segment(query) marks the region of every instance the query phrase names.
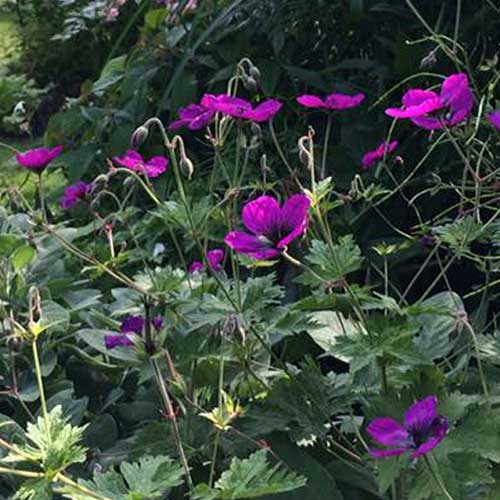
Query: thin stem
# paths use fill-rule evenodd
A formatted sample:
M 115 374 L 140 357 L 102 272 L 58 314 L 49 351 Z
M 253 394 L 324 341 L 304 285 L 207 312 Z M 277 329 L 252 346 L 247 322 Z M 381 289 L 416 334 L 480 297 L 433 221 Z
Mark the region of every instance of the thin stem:
M 432 476 L 438 487 L 447 499 L 448 500 L 454 500 L 454 499 L 448 491 L 445 486 L 443 481 L 438 472 L 434 468 L 431 464 L 431 463 L 427 455 L 424 455 L 424 460 L 428 468 L 430 473 Z
M 32 348 L 35 366 L 35 369 L 38 387 L 40 395 L 42 414 L 49 439 L 50 441 L 50 425 L 43 383 L 41 369 L 37 344 L 37 340 L 35 338 L 32 343 Z
M 42 213 L 43 221 L 47 223 L 47 215 L 45 207 L 45 198 L 43 190 L 43 183 L 42 178 L 43 174 L 38 172 L 37 177 L 37 188 L 40 204 L 40 208 Z
M 328 116 L 325 134 L 322 155 L 322 160 L 320 174 L 321 180 L 325 179 L 326 171 L 326 165 L 328 150 L 329 141 L 333 120 L 332 116 L 329 112 Z
M 4 467 L 0 467 L 0 473 L 3 474 L 10 474 L 24 477 L 29 478 L 40 478 L 44 477 L 44 474 L 42 473 L 35 472 L 17 469 L 12 469 Z
M 184 450 L 177 420 L 167 388 L 157 361 L 153 356 L 150 360 L 158 387 L 167 413 L 167 416 L 172 423 L 172 432 L 185 474 L 189 490 L 192 491 L 194 487 L 187 458 Z
M 484 395 L 488 403 L 489 407 L 491 407 L 491 403 L 489 391 L 484 372 L 482 364 L 480 352 L 477 337 L 473 328 L 468 321 L 462 322 L 469 332 L 471 336 L 476 356 L 478 367 L 479 374 Z

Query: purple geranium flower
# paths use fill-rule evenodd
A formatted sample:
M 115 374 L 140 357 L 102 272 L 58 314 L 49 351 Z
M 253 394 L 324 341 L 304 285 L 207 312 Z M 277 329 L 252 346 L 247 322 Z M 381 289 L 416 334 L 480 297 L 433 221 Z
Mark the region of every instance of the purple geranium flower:
M 223 249 L 215 249 L 207 252 L 207 259 L 211 268 L 215 271 L 221 271 L 221 263 L 224 259 L 225 254 Z M 192 274 L 199 272 L 203 270 L 204 266 L 202 262 L 198 261 L 193 261 L 189 267 L 188 271 Z
M 487 118 L 492 125 L 497 129 L 500 130 L 500 111 L 493 111 L 487 115 Z
M 292 195 L 281 208 L 278 202 L 274 197 L 264 195 L 246 204 L 243 208 L 242 214 L 243 222 L 250 233 L 238 231 L 232 231 L 225 238 L 225 243 L 237 252 L 242 253 L 259 260 L 270 259 L 278 256 L 287 245 L 306 231 L 308 222 L 308 211 L 310 204 L 309 198 L 304 195 Z
M 191 130 L 199 130 L 207 126 L 212 120 L 215 114 L 214 110 L 209 109 L 202 105 L 195 104 L 191 104 L 186 107 L 178 110 L 179 119 L 173 122 L 169 127 L 172 131 L 180 128 L 186 126 Z
M 114 157 L 113 160 L 119 165 L 139 173 L 145 173 L 148 177 L 153 178 L 157 177 L 166 171 L 168 167 L 168 159 L 162 156 L 155 156 L 147 161 L 144 161 L 142 156 L 135 150 L 128 150 L 124 156 L 118 157 Z
M 158 315 L 154 317 L 153 317 L 151 322 L 154 329 L 158 331 L 162 329 L 163 328 L 164 320 L 162 316 Z
M 385 155 L 392 152 L 396 149 L 398 145 L 398 141 L 395 140 L 390 142 L 384 141 L 375 150 L 369 151 L 363 156 L 362 163 L 364 169 L 368 169 L 374 165 L 378 161 L 383 159 Z
M 58 146 L 51 149 L 47 148 L 37 148 L 29 150 L 23 153 L 16 154 L 16 161 L 23 167 L 36 172 L 42 172 L 48 164 L 62 153 L 63 148 L 62 146 Z
M 474 99 L 472 92 L 469 87 L 467 75 L 463 73 L 458 73 L 450 76 L 444 80 L 439 94 L 431 90 L 413 89 L 405 93 L 402 99 L 403 108 L 389 108 L 385 110 L 386 115 L 396 118 L 408 118 L 416 125 L 429 130 L 442 128 L 446 126 L 453 126 L 467 119 L 472 110 Z M 435 116 L 431 114 L 439 111 L 440 116 Z
M 372 421 L 367 428 L 367 432 L 379 443 L 390 448 L 383 450 L 370 450 L 371 455 L 377 457 L 384 457 L 404 454 L 411 451 L 411 457 L 416 458 L 427 453 L 439 445 L 448 431 L 448 423 L 446 418 L 437 414 L 437 398 L 434 394 L 413 404 L 406 412 L 403 425 L 389 417 L 379 418 Z
M 254 108 L 251 103 L 243 99 L 224 94 L 217 95 L 205 94 L 202 99 L 201 104 L 204 107 L 213 111 L 236 118 L 248 120 L 256 122 L 264 122 L 269 120 L 281 110 L 282 105 L 279 101 L 272 99 L 265 100 Z
M 69 209 L 76 205 L 80 200 L 84 200 L 87 195 L 91 189 L 92 185 L 87 183 L 80 181 L 72 185 L 65 188 L 64 194 L 60 201 L 61 208 L 65 209 Z
M 338 93 L 332 93 L 323 99 L 318 96 L 312 95 L 302 95 L 297 98 L 298 103 L 305 107 L 310 108 L 333 110 L 342 110 L 355 107 L 361 104 L 366 96 L 362 92 L 354 95 L 349 95 Z
M 113 349 L 117 347 L 125 347 L 133 345 L 134 343 L 131 338 L 126 335 L 122 334 L 111 334 L 105 336 L 105 345 L 106 349 Z
M 141 334 L 143 330 L 145 323 L 145 319 L 141 316 L 127 316 L 122 322 L 119 330 L 123 333 L 134 333 Z

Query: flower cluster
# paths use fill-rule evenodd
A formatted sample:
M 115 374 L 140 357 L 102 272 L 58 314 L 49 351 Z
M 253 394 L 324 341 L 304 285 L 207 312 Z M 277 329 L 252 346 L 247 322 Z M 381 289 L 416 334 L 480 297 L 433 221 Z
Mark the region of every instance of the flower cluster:
M 192 130 L 199 130 L 209 125 L 216 114 L 217 113 L 234 118 L 260 123 L 268 121 L 276 115 L 282 107 L 282 103 L 274 99 L 268 99 L 254 107 L 250 102 L 244 99 L 224 94 L 215 95 L 211 94 L 205 94 L 202 98 L 199 104 L 192 104 L 178 111 L 179 119 L 170 124 L 169 129 L 175 130 L 185 126 Z
M 402 98 L 402 108 L 388 108 L 385 112 L 389 117 L 410 119 L 416 126 L 431 130 L 454 126 L 466 120 L 471 113 L 474 101 L 473 94 L 469 87 L 467 75 L 463 73 L 459 73 L 450 76 L 444 80 L 439 94 L 431 90 L 413 89 L 405 93 Z

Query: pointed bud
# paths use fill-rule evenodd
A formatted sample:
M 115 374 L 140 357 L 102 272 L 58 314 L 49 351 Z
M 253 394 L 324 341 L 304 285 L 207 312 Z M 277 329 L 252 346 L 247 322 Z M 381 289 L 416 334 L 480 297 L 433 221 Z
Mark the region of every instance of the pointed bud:
M 256 92 L 258 88 L 256 80 L 253 77 L 245 75 L 242 75 L 242 79 L 243 85 L 245 89 L 251 92 Z
M 179 164 L 181 168 L 182 169 L 187 173 L 188 179 L 192 179 L 191 178 L 194 173 L 194 166 L 191 160 L 185 156 L 180 159 L 180 160 Z
M 144 126 L 139 126 L 133 133 L 131 137 L 131 145 L 133 148 L 137 148 L 147 140 L 149 133 L 149 132 L 148 128 Z

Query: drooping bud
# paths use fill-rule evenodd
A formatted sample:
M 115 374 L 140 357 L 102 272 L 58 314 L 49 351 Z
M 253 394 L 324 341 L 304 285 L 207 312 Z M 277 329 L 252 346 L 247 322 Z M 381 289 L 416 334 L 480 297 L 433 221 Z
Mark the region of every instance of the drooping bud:
M 249 67 L 249 71 L 250 75 L 256 82 L 259 82 L 261 78 L 261 73 L 257 66 L 253 65 Z
M 181 158 L 179 164 L 182 169 L 187 173 L 188 179 L 192 179 L 191 178 L 194 173 L 194 166 L 192 162 L 189 158 L 185 156 L 186 157 Z
M 131 139 L 131 146 L 135 149 L 137 148 L 147 140 L 149 133 L 149 132 L 148 128 L 142 125 L 136 129 L 132 134 Z
M 253 135 L 260 139 L 262 138 L 262 130 L 261 126 L 257 123 L 255 122 L 251 122 L 251 124 L 250 128 Z
M 258 89 L 257 81 L 251 76 L 244 74 L 243 73 L 242 77 L 243 87 L 250 92 L 256 92 Z

